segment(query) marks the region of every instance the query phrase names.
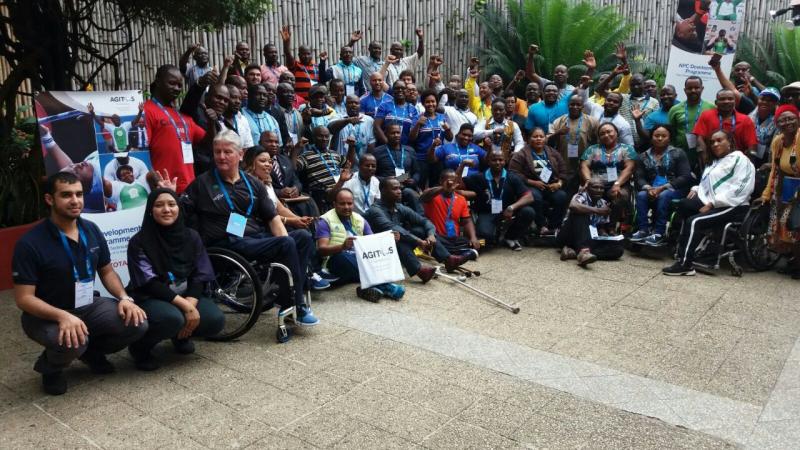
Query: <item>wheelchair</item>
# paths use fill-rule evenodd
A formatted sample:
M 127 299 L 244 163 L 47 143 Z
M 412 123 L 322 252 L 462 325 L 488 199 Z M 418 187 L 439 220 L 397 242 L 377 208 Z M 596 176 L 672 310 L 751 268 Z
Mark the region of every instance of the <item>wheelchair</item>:
M 258 261 L 250 261 L 239 254 L 227 249 L 216 247 L 208 247 L 207 252 L 216 275 L 216 280 L 211 283 L 210 297 L 225 314 L 225 327 L 219 334 L 208 339 L 216 341 L 228 341 L 236 339 L 248 332 L 255 324 L 262 313 L 271 309 L 276 303 L 279 287 L 274 278 L 275 273 L 284 273 L 288 281 L 289 294 L 293 299 L 295 289 L 291 272 L 285 265 L 277 263 L 266 263 Z M 289 320 L 296 324 L 297 311 L 294 306 L 281 312 L 278 316 L 278 327 L 276 335 L 278 343 L 285 343 L 290 339 L 293 331 L 287 324 Z M 305 290 L 306 304 L 310 306 L 310 290 Z

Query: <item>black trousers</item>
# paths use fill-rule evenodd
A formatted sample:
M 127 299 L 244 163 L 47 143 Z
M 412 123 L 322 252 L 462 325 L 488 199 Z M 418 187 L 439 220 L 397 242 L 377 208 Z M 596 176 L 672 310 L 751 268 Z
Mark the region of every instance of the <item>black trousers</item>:
M 536 216 L 535 210 L 530 206 L 524 206 L 514 212 L 514 216 L 509 224 L 505 234 L 506 239 L 513 240 L 521 238 L 529 228 Z M 476 230 L 478 237 L 485 239 L 487 242 L 496 244 L 498 237 L 498 227 L 502 224 L 503 218 L 502 214 L 478 213 L 476 224 Z
M 414 252 L 416 245 L 416 241 L 413 239 L 401 237 L 401 241 L 397 242 L 398 255 L 402 265 L 411 277 L 415 275 L 422 266 Z M 438 261 L 443 262 L 451 255 L 441 241 L 437 238 L 436 242 L 430 254 Z M 423 229 L 414 227 L 408 230 L 419 238 L 424 239 L 427 237 Z
M 706 231 L 715 229 L 722 230 L 727 223 L 742 221 L 750 205 L 742 205 L 735 207 L 728 207 L 714 208 L 704 213 L 698 213 L 703 206 L 702 200 L 696 197 L 682 199 L 678 208 L 678 213 L 685 219 L 681 231 L 678 248 L 678 261 L 685 266 L 690 266 L 695 258 L 695 250 Z
M 599 260 L 615 260 L 620 258 L 624 252 L 624 248 L 621 241 L 616 241 L 596 240 L 592 239 L 589 229 L 590 221 L 590 215 L 578 214 L 571 212 L 569 216 L 560 229 L 556 237 L 556 241 L 559 247 L 568 247 L 578 252 L 587 247 Z

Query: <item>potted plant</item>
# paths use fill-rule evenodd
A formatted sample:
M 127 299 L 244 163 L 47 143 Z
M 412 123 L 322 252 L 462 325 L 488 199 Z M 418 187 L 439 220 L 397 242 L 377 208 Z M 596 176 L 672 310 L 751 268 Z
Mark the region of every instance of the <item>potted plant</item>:
M 40 152 L 35 150 L 39 148 L 36 118 L 29 114 L 31 106 L 25 105 L 19 108 L 13 126 L 8 134 L 0 137 L 0 243 L 0 289 L 7 289 L 11 287 L 11 261 L 14 247 L 18 239 L 45 214 L 40 185 L 44 171 Z

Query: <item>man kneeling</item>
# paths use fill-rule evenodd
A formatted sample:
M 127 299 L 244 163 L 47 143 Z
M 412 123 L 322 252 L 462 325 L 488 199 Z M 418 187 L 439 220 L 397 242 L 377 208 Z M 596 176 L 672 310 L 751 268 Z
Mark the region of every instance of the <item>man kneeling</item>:
M 66 392 L 67 384 L 62 372 L 74 359 L 79 358 L 95 373 L 106 374 L 116 370 L 104 355 L 116 352 L 142 337 L 148 329 L 146 315 L 126 293 L 120 279 L 110 264 L 110 253 L 104 236 L 95 224 L 79 217 L 84 205 L 82 183 L 73 173 L 61 172 L 51 176 L 47 183 L 45 201 L 51 209 L 50 216 L 26 233 L 16 245 L 12 262 L 15 300 L 17 305 L 23 312 L 21 320 L 24 332 L 33 340 L 45 347 L 33 368 L 42 375 L 43 390 L 48 394 L 59 395 Z M 96 272 L 105 287 L 116 299 L 95 296 L 94 281 Z
M 334 208 L 321 216 L 317 223 L 316 232 L 318 254 L 324 258 L 323 267 L 339 279 L 340 283 L 360 282 L 358 267 L 355 253 L 353 249 L 353 243 L 357 236 L 364 236 L 373 234 L 368 222 L 360 215 L 354 211 L 354 197 L 352 191 L 343 187 L 335 193 L 334 200 Z M 376 302 L 383 296 L 396 300 L 401 299 L 405 292 L 403 286 L 393 283 L 388 283 L 364 289 L 357 288 L 356 292 L 358 296 L 372 302 Z

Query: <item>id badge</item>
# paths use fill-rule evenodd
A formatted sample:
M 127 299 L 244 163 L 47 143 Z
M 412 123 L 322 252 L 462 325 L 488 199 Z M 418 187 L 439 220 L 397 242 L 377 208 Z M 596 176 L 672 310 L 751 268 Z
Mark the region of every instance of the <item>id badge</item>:
M 93 303 L 94 296 L 94 292 L 93 288 L 94 284 L 94 279 L 90 280 L 76 281 L 75 284 L 75 308 L 80 308 L 89 305 Z
M 470 168 L 469 166 L 465 166 L 463 169 L 462 174 L 462 178 L 468 177 Z
M 456 231 L 455 222 L 451 219 L 449 219 L 445 221 L 445 225 L 446 233 L 448 237 L 454 237 L 457 235 Z
M 663 185 L 666 185 L 668 182 L 667 178 L 663 176 L 657 175 L 654 180 L 652 184 L 653 187 L 659 187 Z
M 597 239 L 599 235 L 598 236 L 598 231 L 596 226 L 590 224 L 589 227 L 590 237 L 593 239 Z
M 336 174 L 331 176 L 333 177 L 335 183 L 338 183 L 341 176 L 340 174 Z
M 494 214 L 498 214 L 502 213 L 503 209 L 503 204 L 502 199 L 491 199 L 491 213 Z
M 404 169 L 405 168 L 395 168 L 395 177 L 402 177 L 406 173 Z
M 310 86 L 312 86 L 312 87 L 318 84 L 318 82 L 316 80 L 310 79 Z
M 616 166 L 612 166 L 610 167 L 606 167 L 606 171 L 607 181 L 609 182 L 613 182 L 617 180 L 618 178 L 617 170 Z
M 242 238 L 244 234 L 247 222 L 247 218 L 244 216 L 237 213 L 230 213 L 229 220 L 226 228 L 226 232 L 232 235 Z
M 568 144 L 568 150 L 567 154 L 568 158 L 575 158 L 579 157 L 579 145 L 577 144 Z
M 347 96 L 355 95 L 355 86 L 351 85 L 346 85 L 345 87 Z
M 691 133 L 686 133 L 685 135 L 688 149 L 693 149 L 697 148 L 697 137 L 695 134 Z
M 289 132 L 289 135 L 293 145 L 296 145 L 298 142 L 298 134 Z
M 760 159 L 763 158 L 766 152 L 766 150 L 767 146 L 764 144 L 758 144 L 756 156 Z
M 183 161 L 186 164 L 191 164 L 194 162 L 192 144 L 188 142 L 181 142 L 181 145 Z
M 552 175 L 552 170 L 547 167 L 543 167 L 539 175 L 541 181 L 545 183 L 549 183 Z

